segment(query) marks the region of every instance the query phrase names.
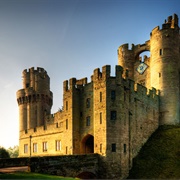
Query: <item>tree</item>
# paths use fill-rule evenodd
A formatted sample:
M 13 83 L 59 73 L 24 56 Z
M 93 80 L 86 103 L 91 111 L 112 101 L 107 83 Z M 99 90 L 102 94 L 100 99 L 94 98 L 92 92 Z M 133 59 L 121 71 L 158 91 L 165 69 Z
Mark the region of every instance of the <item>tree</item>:
M 8 152 L 4 147 L 0 147 L 0 158 L 10 158 L 10 156 Z
M 11 147 L 7 149 L 8 152 L 11 158 L 17 158 L 19 155 L 19 147 L 17 146 L 12 147 L 14 148 Z

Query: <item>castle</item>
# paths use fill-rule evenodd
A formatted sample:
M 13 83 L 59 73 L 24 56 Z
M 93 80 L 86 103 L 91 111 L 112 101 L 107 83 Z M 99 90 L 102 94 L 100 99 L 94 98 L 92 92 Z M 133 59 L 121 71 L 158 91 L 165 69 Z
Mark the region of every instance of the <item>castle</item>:
M 63 108 L 54 114 L 51 114 L 51 109 L 53 102 L 53 95 L 50 89 L 50 79 L 46 71 L 42 68 L 23 70 L 23 89 L 17 90 L 17 100 L 19 108 L 19 157 L 81 154 L 98 153 L 103 157 L 106 164 L 105 178 L 126 178 L 132 166 L 132 160 L 136 156 L 143 145 L 159 125 L 170 124 L 172 125 L 179 124 L 180 108 L 179 100 L 180 92 L 180 39 L 178 21 L 178 16 L 175 14 L 164 21 L 161 28 L 155 27 L 150 34 L 150 39 L 143 44 L 133 45 L 130 49 L 127 43 L 122 45 L 118 48 L 118 64 L 115 68 L 115 76 L 111 76 L 111 69 L 110 65 L 103 66 L 101 71 L 99 68 L 95 69 L 91 77 L 91 81 L 87 83 L 87 78 L 79 79 L 73 78 L 63 83 Z M 150 51 L 150 57 L 145 56 L 143 62 L 138 55 L 146 51 Z

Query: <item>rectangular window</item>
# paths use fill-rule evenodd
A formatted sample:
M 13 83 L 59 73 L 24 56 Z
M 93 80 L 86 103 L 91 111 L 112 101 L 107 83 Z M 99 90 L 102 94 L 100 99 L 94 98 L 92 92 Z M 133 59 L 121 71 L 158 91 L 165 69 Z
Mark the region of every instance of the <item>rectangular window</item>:
M 100 124 L 102 124 L 102 111 L 100 114 Z
M 90 98 L 87 98 L 86 101 L 86 107 L 89 108 L 90 108 Z
M 162 50 L 161 48 L 159 52 L 160 56 L 163 55 L 163 48 Z
M 28 144 L 24 144 L 24 153 L 28 153 Z
M 112 145 L 112 152 L 116 152 L 116 144 L 114 142 Z
M 124 153 L 126 153 L 126 144 L 124 144 Z
M 66 146 L 66 154 L 68 154 L 68 146 Z
M 124 101 L 126 101 L 126 92 L 124 92 Z
M 111 111 L 111 120 L 116 120 L 116 111 Z
M 33 152 L 36 153 L 37 151 L 37 143 L 33 143 Z
M 115 90 L 112 90 L 111 93 L 111 100 L 113 100 L 113 102 L 116 98 L 116 94 Z
M 68 101 L 66 101 L 66 112 L 68 109 Z
M 84 116 L 83 115 L 82 110 L 80 113 L 80 117 Z
M 66 119 L 66 131 L 68 128 L 68 119 Z
M 102 92 L 100 92 L 100 102 L 102 102 Z
M 43 142 L 43 152 L 46 152 L 47 150 L 47 142 Z
M 100 144 L 100 153 L 102 153 L 102 144 Z
M 56 140 L 56 151 L 61 151 L 62 147 L 61 146 L 61 141 L 60 140 Z
M 86 126 L 90 126 L 90 116 L 89 116 L 87 117 L 86 118 Z

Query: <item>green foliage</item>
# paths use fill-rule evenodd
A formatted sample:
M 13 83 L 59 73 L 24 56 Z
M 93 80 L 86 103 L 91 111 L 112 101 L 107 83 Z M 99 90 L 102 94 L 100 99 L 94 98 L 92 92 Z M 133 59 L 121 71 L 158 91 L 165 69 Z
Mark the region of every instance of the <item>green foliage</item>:
M 64 177 L 58 176 L 48 175 L 36 173 L 20 172 L 15 172 L 17 173 L 12 173 L 8 174 L 4 173 L 0 174 L 0 179 L 59 179 L 64 180 L 62 179 L 68 180 L 72 180 L 76 178 Z
M 10 156 L 8 152 L 5 148 L 1 147 L 0 148 L 0 159 L 3 158 L 10 158 Z
M 14 148 L 11 147 L 6 150 L 8 151 L 11 158 L 17 158 L 19 155 L 19 147 L 17 146 L 12 147 Z
M 179 172 L 180 166 L 180 126 L 161 126 L 151 137 L 148 141 L 142 148 L 139 154 L 134 160 L 133 167 L 130 172 L 128 179 L 180 179 L 180 170 Z

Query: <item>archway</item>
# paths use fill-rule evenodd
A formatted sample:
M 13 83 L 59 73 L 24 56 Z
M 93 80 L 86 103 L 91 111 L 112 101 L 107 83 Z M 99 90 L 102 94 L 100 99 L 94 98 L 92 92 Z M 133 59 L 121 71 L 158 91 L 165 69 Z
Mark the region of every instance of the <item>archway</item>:
M 138 49 L 135 53 L 135 61 L 140 61 L 144 62 L 145 58 L 144 60 L 145 57 L 143 56 L 150 57 L 150 51 L 148 50 L 139 50 L 138 52 Z
M 94 153 L 94 137 L 91 135 L 89 134 L 85 136 L 82 141 L 82 146 L 81 150 L 82 154 L 87 154 Z

